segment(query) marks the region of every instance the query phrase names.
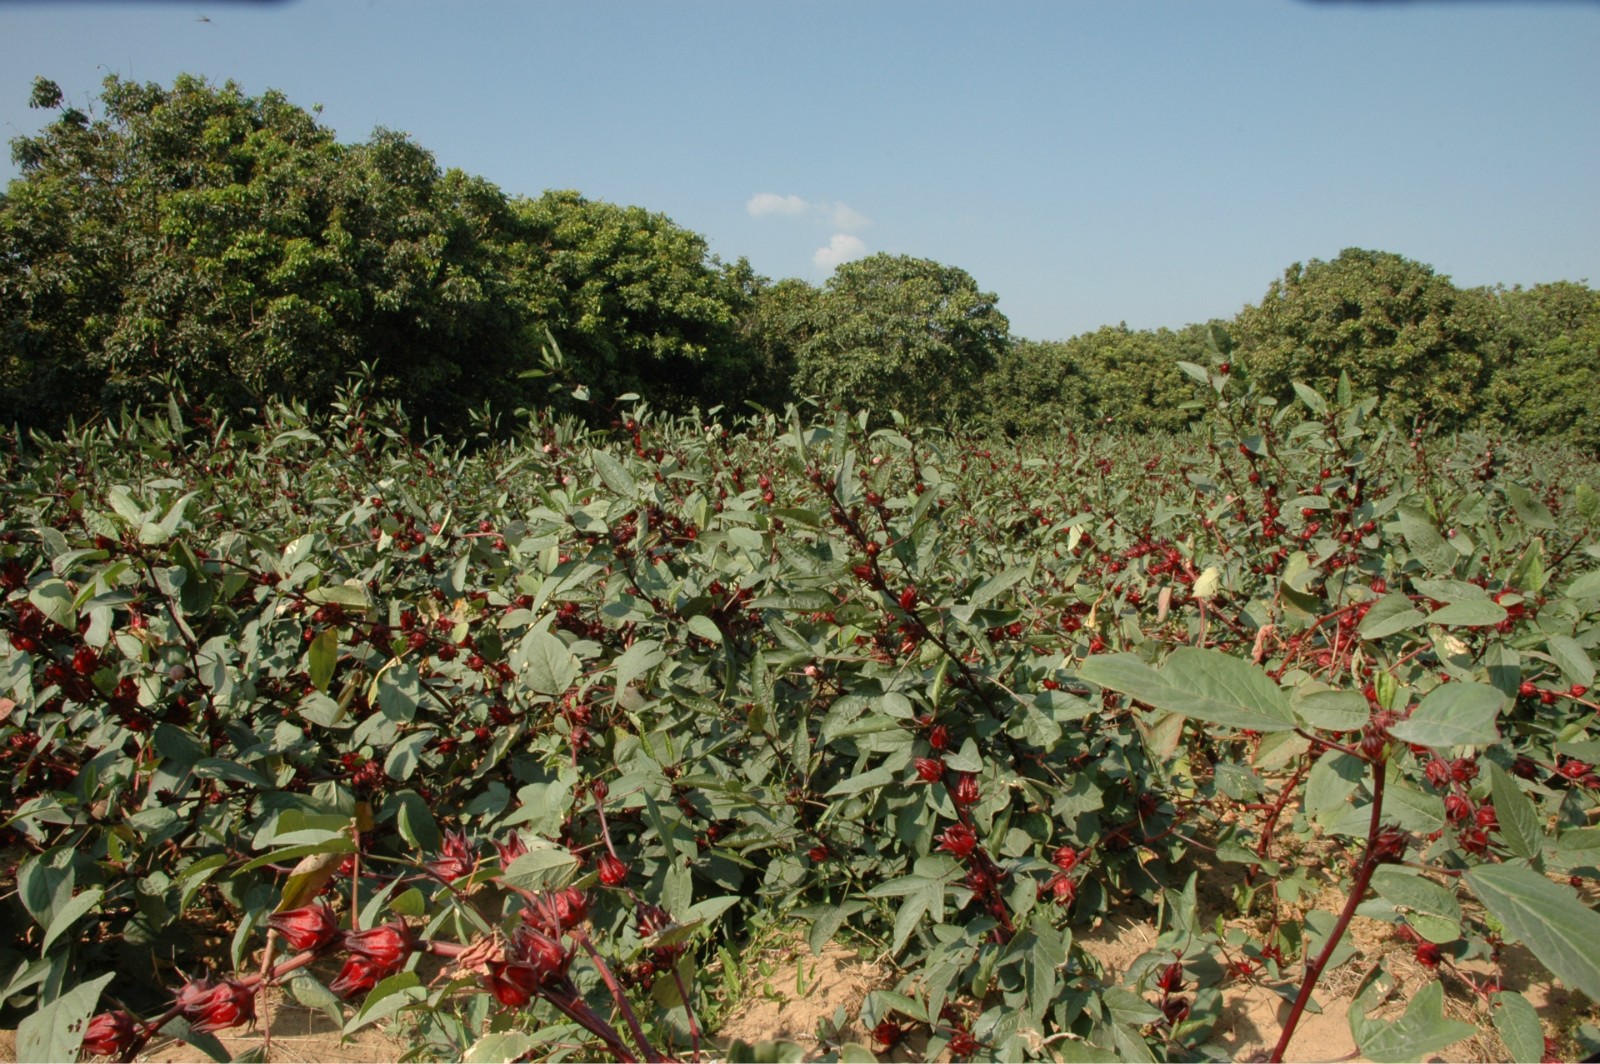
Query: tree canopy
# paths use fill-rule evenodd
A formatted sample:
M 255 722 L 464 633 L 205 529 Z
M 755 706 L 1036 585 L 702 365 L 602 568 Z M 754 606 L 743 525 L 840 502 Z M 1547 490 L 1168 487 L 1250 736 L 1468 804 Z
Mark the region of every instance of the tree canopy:
M 379 130 L 367 144 L 348 147 L 276 92 L 249 98 L 232 82 L 220 88 L 184 75 L 169 89 L 112 78 L 106 80 L 98 119 L 67 109 L 37 137 L 19 139 L 12 148 L 24 174 L 9 190 L 0 219 L 0 321 L 7 341 L 0 373 L 15 404 L 79 407 L 94 402 L 152 398 L 170 373 L 225 401 L 243 404 L 268 394 L 321 401 L 362 360 L 375 363 L 389 391 L 423 413 L 449 415 L 482 397 L 482 382 L 508 376 L 526 352 L 519 323 L 510 312 L 503 249 L 496 244 L 509 216 L 504 197 L 490 184 L 455 170 L 443 175 L 431 155 L 399 134 Z M 59 107 L 59 90 L 41 81 L 34 100 Z
M 586 417 L 607 419 L 617 396 L 631 392 L 668 409 L 774 407 L 805 397 L 1014 436 L 1093 426 L 1137 432 L 1183 430 L 1193 415 L 1191 385 L 1176 363 L 1222 363 L 1269 395 L 1287 399 L 1296 380 L 1328 392 L 1344 373 L 1358 389 L 1380 394 L 1386 415 L 1455 429 L 1484 423 L 1600 449 L 1600 416 L 1588 398 L 1600 388 L 1600 295 L 1583 283 L 1461 290 L 1430 266 L 1390 252 L 1357 249 L 1291 266 L 1234 319 L 1167 330 L 1107 326 L 1064 340 L 1015 339 L 996 299 L 961 268 L 907 255 L 878 254 L 840 265 L 820 287 L 795 278 L 773 281 L 711 254 L 707 239 L 655 211 L 590 199 L 572 189 L 510 198 L 491 182 L 441 164 L 406 135 L 379 128 L 361 143 L 343 143 L 313 115 L 272 90 L 256 96 L 185 74 L 166 87 L 109 77 L 87 111 L 68 105 L 57 84 L 37 78 L 29 102 L 55 115 L 40 133 L 11 141 L 22 174 L 0 196 L 0 423 L 43 428 L 165 396 L 172 382 L 235 412 L 273 397 L 325 403 L 348 375 L 365 365 L 377 391 L 444 432 L 465 428 L 469 412 L 491 402 L 501 411 L 556 400 L 524 379 L 553 337 L 573 381 L 589 387 Z M 1210 336 L 1230 337 L 1231 355 L 1207 343 Z
M 806 338 L 798 348 L 795 390 L 880 410 L 895 409 L 913 420 L 936 422 L 957 420 L 975 412 L 979 381 L 997 364 L 1009 341 L 1009 322 L 996 306 L 996 295 L 983 292 L 965 271 L 922 258 L 879 254 L 839 265 L 815 301 Z
M 1271 286 L 1260 304 L 1244 308 L 1232 329 L 1240 361 L 1262 388 L 1287 397 L 1295 380 L 1329 391 L 1344 372 L 1358 389 L 1379 394 L 1385 414 L 1402 421 L 1420 417 L 1446 428 L 1464 426 L 1478 410 L 1477 394 L 1487 382 L 1488 368 L 1480 352 L 1489 325 L 1478 301 L 1472 300 L 1431 267 L 1396 254 L 1350 248 L 1328 263 L 1320 260 L 1290 266 Z

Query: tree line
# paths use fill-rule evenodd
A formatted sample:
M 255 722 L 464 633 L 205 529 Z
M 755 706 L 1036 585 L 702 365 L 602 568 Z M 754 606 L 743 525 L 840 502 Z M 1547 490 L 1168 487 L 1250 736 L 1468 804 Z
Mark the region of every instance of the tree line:
M 665 408 L 740 411 L 810 396 L 1013 436 L 1101 425 L 1130 431 L 1179 430 L 1197 414 L 1179 362 L 1226 363 L 1270 394 L 1288 395 L 1295 379 L 1326 389 L 1344 372 L 1395 418 L 1448 430 L 1483 425 L 1600 448 L 1600 294 L 1583 283 L 1461 289 L 1426 265 L 1389 252 L 1348 249 L 1334 259 L 1293 265 L 1237 316 L 1173 330 L 1108 326 L 1061 342 L 1016 338 L 996 299 L 962 269 L 919 258 L 880 254 L 841 265 L 823 285 L 759 277 L 746 260 L 720 262 L 702 237 L 654 211 L 591 200 L 571 190 L 509 197 L 487 180 L 448 168 L 404 135 L 379 128 L 363 143 L 343 144 L 310 113 L 273 91 L 257 96 L 183 75 L 167 87 L 108 77 L 91 114 L 67 104 L 55 83 L 36 79 L 30 104 L 56 113 L 41 133 L 11 142 L 21 174 L 0 197 L 0 423 L 42 429 L 164 396 L 173 384 L 241 412 L 276 398 L 322 404 L 349 374 L 366 365 L 376 387 L 441 432 L 462 431 L 473 413 L 561 402 L 539 375 L 559 350 L 560 372 L 599 399 L 634 392 Z

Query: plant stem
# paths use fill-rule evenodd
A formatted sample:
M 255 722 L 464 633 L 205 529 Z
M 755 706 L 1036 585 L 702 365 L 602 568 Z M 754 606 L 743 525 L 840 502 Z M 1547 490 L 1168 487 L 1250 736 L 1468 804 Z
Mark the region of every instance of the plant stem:
M 1279 1039 L 1269 1059 L 1270 1064 L 1278 1064 L 1283 1061 L 1294 1032 L 1324 968 L 1332 956 L 1369 886 L 1373 873 L 1380 862 L 1379 837 L 1387 762 L 1379 761 L 1374 765 L 1373 799 L 1368 835 L 1363 854 L 1357 868 L 1346 903 L 1322 950 L 1315 959 L 1308 962 L 1300 990 L 1287 1018 Z
M 587 934 L 576 929 L 567 931 L 568 937 L 578 942 L 587 952 L 617 1004 L 636 1042 L 640 1048 L 645 1060 L 652 1061 L 662 1059 L 655 1052 L 644 1034 L 640 1024 L 620 985 Z
M 673 971 L 673 975 L 682 1000 L 690 1031 L 693 1056 L 693 1060 L 697 1062 L 701 1060 L 700 1039 L 700 1033 L 692 1005 L 690 995 L 678 968 L 675 964 Z

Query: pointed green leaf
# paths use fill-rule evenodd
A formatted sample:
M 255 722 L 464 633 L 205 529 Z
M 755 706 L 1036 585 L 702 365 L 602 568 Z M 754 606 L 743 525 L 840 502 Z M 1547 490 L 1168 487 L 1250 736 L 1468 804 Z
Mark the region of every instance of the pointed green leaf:
M 1443 984 L 1435 979 L 1427 983 L 1414 996 L 1400 1019 L 1390 1022 L 1368 1019 L 1363 1013 L 1363 1031 L 1356 1032 L 1356 1007 L 1351 1008 L 1351 1025 L 1362 1054 L 1379 1063 L 1415 1061 L 1478 1033 L 1473 1025 L 1446 1018 L 1443 1013 Z
M 1435 688 L 1422 699 L 1409 717 L 1390 727 L 1390 734 L 1401 741 L 1437 748 L 1444 748 L 1462 745 L 1486 745 L 1497 741 L 1499 736 L 1495 721 L 1505 701 L 1505 695 L 1494 687 L 1475 683 L 1445 683 Z
M 1429 614 L 1426 623 L 1448 627 L 1480 627 L 1498 624 L 1506 618 L 1507 612 L 1502 606 L 1489 599 L 1455 601 Z
M 76 630 L 76 612 L 73 605 L 73 594 L 69 587 L 60 579 L 48 579 L 43 581 L 29 592 L 28 600 L 48 619 L 57 625 L 70 630 Z
M 320 692 L 326 692 L 337 665 L 339 646 L 338 630 L 329 626 L 319 633 L 311 642 L 307 650 L 307 671 L 314 687 Z
M 114 977 L 114 973 L 107 973 L 87 983 L 81 984 L 52 1001 L 22 1017 L 16 1033 L 16 1056 L 18 1063 L 76 1061 L 87 1025 L 94 1013 L 102 991 Z
M 427 991 L 421 984 L 421 979 L 415 972 L 403 971 L 386 978 L 373 987 L 353 1017 L 345 1025 L 343 1033 L 349 1035 L 362 1028 L 396 1013 L 408 1005 L 426 1000 Z
M 1532 1061 L 1544 1059 L 1543 1031 L 1537 1013 L 1531 1003 L 1518 992 L 1503 991 L 1493 995 L 1491 1001 L 1491 1016 L 1495 1026 L 1514 1061 Z
M 888 785 L 895 782 L 897 778 L 896 773 L 885 765 L 845 779 L 826 792 L 825 797 L 844 797 L 858 794 L 864 791 Z
M 1600 922 L 1600 914 L 1585 906 L 1570 887 L 1560 886 L 1534 870 L 1521 865 L 1499 864 L 1468 868 L 1465 878 L 1489 912 L 1504 925 L 1508 932 L 1523 942 L 1546 967 L 1570 987 L 1583 991 L 1591 1000 L 1600 1000 Z
M 605 451 L 595 450 L 591 454 L 594 466 L 602 481 L 609 489 L 623 499 L 634 499 L 638 494 L 638 485 L 632 476 L 618 460 Z
M 1572 682 L 1586 686 L 1593 686 L 1596 672 L 1594 662 L 1586 650 L 1573 638 L 1557 634 L 1546 636 L 1546 645 L 1552 657 L 1566 678 Z
M 101 888 L 90 888 L 74 896 L 57 910 L 53 914 L 49 928 L 46 932 L 39 947 L 39 954 L 47 953 L 53 942 L 79 919 L 97 907 L 105 894 Z
M 1442 944 L 1452 942 L 1460 937 L 1461 908 L 1454 892 L 1422 876 L 1396 866 L 1381 866 L 1373 876 L 1372 885 L 1377 894 L 1392 904 L 1410 910 L 1409 922 L 1427 939 Z
M 1558 526 L 1552 514 L 1545 504 L 1526 488 L 1516 483 L 1508 482 L 1505 486 L 1506 493 L 1514 511 L 1522 522 L 1530 528 L 1548 529 L 1555 530 Z
M 1310 726 L 1333 731 L 1348 731 L 1362 728 L 1372 713 L 1364 696 L 1356 691 L 1327 689 L 1300 694 L 1306 688 L 1297 688 L 1291 704 L 1298 717 Z
M 536 692 L 548 695 L 562 695 L 575 682 L 580 670 L 579 663 L 561 639 L 541 629 L 535 629 L 524 638 L 518 650 L 524 666 L 520 671 L 520 679 Z
M 1449 575 L 1458 559 L 1458 555 L 1441 534 L 1430 516 L 1413 506 L 1403 505 L 1398 508 L 1397 515 L 1401 532 L 1412 554 L 1423 562 L 1431 572 L 1441 575 Z
M 1006 569 L 984 581 L 973 590 L 969 600 L 969 605 L 980 606 L 994 599 L 1031 573 L 1031 566 L 1015 566 Z
M 640 639 L 635 642 L 622 654 L 617 657 L 613 663 L 616 675 L 614 698 L 620 697 L 622 691 L 628 688 L 635 679 L 645 674 L 666 659 L 666 655 L 658 641 L 647 639 Z
M 1387 595 L 1372 604 L 1358 628 L 1358 634 L 1365 640 L 1378 640 L 1418 626 L 1426 621 L 1425 614 L 1413 607 L 1406 595 L 1396 593 Z
M 1491 795 L 1500 833 L 1507 846 L 1516 856 L 1531 859 L 1539 855 L 1542 848 L 1542 839 L 1536 810 L 1532 801 L 1517 785 L 1510 775 L 1496 764 L 1484 758 L 1488 768 L 1491 784 Z
M 1185 647 L 1172 653 L 1160 670 L 1153 669 L 1134 654 L 1116 654 L 1091 657 L 1080 670 L 1080 675 L 1091 682 L 1127 694 L 1154 707 L 1223 726 L 1265 732 L 1292 730 L 1296 724 L 1285 693 L 1259 668 L 1239 658 L 1214 650 Z

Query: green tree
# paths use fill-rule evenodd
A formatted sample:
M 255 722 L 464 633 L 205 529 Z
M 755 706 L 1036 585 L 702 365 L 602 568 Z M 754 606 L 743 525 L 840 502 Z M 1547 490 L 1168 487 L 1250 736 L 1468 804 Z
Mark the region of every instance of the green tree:
M 374 362 L 387 391 L 423 415 L 456 418 L 527 357 L 529 344 L 504 278 L 509 207 L 494 186 L 456 172 L 441 174 L 431 155 L 399 135 L 380 130 L 364 145 L 344 147 L 309 114 L 273 91 L 251 98 L 232 83 L 219 87 L 181 75 L 170 89 L 106 79 L 98 119 L 67 108 L 38 136 L 15 140 L 12 151 L 23 169 L 0 206 L 0 375 L 7 415 L 35 423 L 107 403 L 154 398 L 173 373 L 194 391 L 240 404 L 271 395 L 319 401 L 360 361 Z M 59 89 L 40 80 L 33 102 L 61 108 Z
M 1116 429 L 1141 432 L 1181 430 L 1197 416 L 1196 411 L 1182 409 L 1182 405 L 1195 397 L 1191 384 L 1176 364 L 1181 360 L 1205 364 L 1209 357 L 1204 338 L 1205 325 L 1191 325 L 1178 332 L 1166 328 L 1133 331 L 1124 323 L 1080 335 L 1067 342 L 1066 356 L 1086 382 L 1092 414 L 1099 423 Z
M 754 277 L 747 289 L 748 297 L 740 324 L 740 332 L 746 347 L 748 385 L 746 398 L 767 409 L 777 409 L 793 399 L 791 384 L 799 364 L 799 352 L 813 334 L 819 290 L 801 279 L 789 278 L 773 283 Z
M 602 399 L 633 391 L 669 405 L 738 403 L 751 386 L 748 345 L 739 326 L 754 297 L 756 279 L 745 262 L 726 266 L 710 254 L 705 238 L 672 222 L 666 215 L 587 199 L 573 191 L 551 191 L 536 199 L 520 199 L 512 203 L 518 226 L 518 266 L 514 282 L 529 319 L 555 336 L 574 373 Z
M 1486 408 L 1503 424 L 1527 436 L 1555 435 L 1592 452 L 1600 451 L 1600 412 L 1593 398 L 1600 393 L 1600 293 L 1578 282 L 1557 282 L 1527 288 L 1479 290 L 1494 318 L 1494 331 L 1484 350 L 1493 369 Z
M 968 273 L 927 259 L 879 254 L 838 266 L 816 300 L 810 333 L 798 349 L 794 391 L 882 411 L 896 409 L 914 421 L 937 422 L 964 418 L 975 412 L 980 402 L 980 381 L 998 364 L 1009 344 L 1009 322 L 997 308 L 994 294 L 982 292 Z
M 1418 416 L 1446 429 L 1467 423 L 1476 412 L 1489 372 L 1480 350 L 1490 328 L 1480 301 L 1469 298 L 1430 266 L 1390 253 L 1348 248 L 1331 262 L 1316 260 L 1291 266 L 1278 281 L 1274 281 L 1260 304 L 1244 308 L 1232 327 L 1240 363 L 1263 390 L 1287 398 L 1296 379 L 1328 392 L 1344 371 L 1359 390 L 1378 393 L 1385 413 L 1403 422 Z
M 977 423 L 985 431 L 1010 437 L 1051 435 L 1063 429 L 1085 429 L 1095 423 L 1094 398 L 1081 366 L 1072 358 L 1067 342 L 1014 339 L 981 384 L 982 404 Z
M 1180 330 L 1132 330 L 1124 323 L 1056 342 L 1017 341 L 984 381 L 983 427 L 1010 436 L 1048 434 L 1063 429 L 1110 428 L 1117 431 L 1182 431 L 1200 412 L 1183 406 L 1194 398 L 1192 385 L 1176 364 L 1181 360 L 1204 364 L 1215 360 L 1206 340 L 1207 325 L 1189 325 Z

